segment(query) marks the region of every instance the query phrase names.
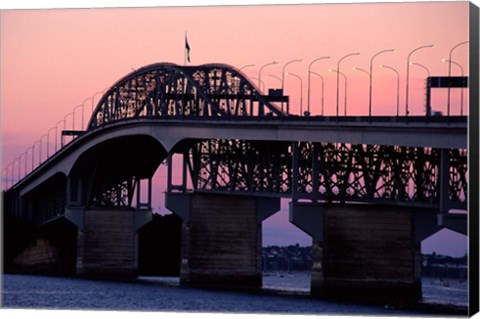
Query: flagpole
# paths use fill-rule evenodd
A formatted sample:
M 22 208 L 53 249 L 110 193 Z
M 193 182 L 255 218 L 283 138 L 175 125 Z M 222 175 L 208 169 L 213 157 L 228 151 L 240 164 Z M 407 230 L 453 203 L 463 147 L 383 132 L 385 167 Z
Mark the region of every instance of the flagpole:
M 186 67 L 187 63 L 187 49 L 186 45 L 187 41 L 187 33 L 185 30 L 185 37 L 184 52 L 184 64 Z
M 185 58 L 184 63 L 186 66 L 188 61 L 190 64 L 190 46 L 188 42 L 187 33 L 187 31 L 185 31 Z

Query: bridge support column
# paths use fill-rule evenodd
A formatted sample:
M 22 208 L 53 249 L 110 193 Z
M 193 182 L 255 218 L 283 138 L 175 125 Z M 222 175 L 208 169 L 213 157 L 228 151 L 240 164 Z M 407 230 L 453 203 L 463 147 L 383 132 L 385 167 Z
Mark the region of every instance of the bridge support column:
M 312 236 L 312 260 L 311 293 L 320 296 L 393 301 L 403 301 L 421 299 L 421 280 L 420 238 L 428 232 L 438 230 L 436 223 L 436 214 L 422 215 L 419 220 L 432 220 L 432 229 L 419 229 L 419 235 L 415 231 L 416 217 L 412 208 L 357 204 L 328 204 L 292 202 L 290 206 L 290 221 Z
M 129 277 L 138 275 L 138 246 L 137 231 L 152 219 L 151 211 L 145 210 L 100 209 L 66 208 L 66 217 L 78 227 L 77 256 L 76 271 L 77 275 L 96 276 Z
M 280 209 L 280 200 L 276 198 L 265 198 L 209 194 L 166 193 L 166 207 L 183 219 L 182 230 L 182 250 L 181 255 L 180 278 L 181 283 L 194 284 L 258 287 L 262 285 L 262 267 L 261 263 L 262 243 L 261 222 L 276 212 Z

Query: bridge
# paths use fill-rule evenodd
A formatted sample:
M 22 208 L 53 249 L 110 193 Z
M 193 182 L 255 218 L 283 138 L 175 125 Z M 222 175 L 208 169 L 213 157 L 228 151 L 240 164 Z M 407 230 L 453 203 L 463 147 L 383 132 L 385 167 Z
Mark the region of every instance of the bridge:
M 181 282 L 191 284 L 261 286 L 261 222 L 279 210 L 281 198 L 290 198 L 290 221 L 312 237 L 312 294 L 326 296 L 363 294 L 377 298 L 417 299 L 421 297 L 420 266 L 420 242 L 444 227 L 466 234 L 466 215 L 453 212 L 467 210 L 468 190 L 467 143 L 467 118 L 463 116 L 406 116 L 400 117 L 296 116 L 282 112 L 290 99 L 277 91 L 264 95 L 241 71 L 226 65 L 179 66 L 167 63 L 156 63 L 132 72 L 110 87 L 97 104 L 85 130 L 64 130 L 61 136 L 74 138 L 34 168 L 28 173 L 26 155 L 24 176 L 15 177 L 15 162 L 11 167 L 12 182 L 4 192 L 4 217 L 24 230 L 42 229 L 33 243 L 15 251 L 7 237 L 6 254 L 13 269 L 70 268 L 78 275 L 135 276 L 138 272 L 138 233 L 152 218 L 152 177 L 160 165 L 168 165 L 166 208 L 182 218 L 180 274 Z M 73 244 L 67 244 L 52 233 L 68 236 Z M 42 239 L 50 236 L 57 238 L 47 243 Z

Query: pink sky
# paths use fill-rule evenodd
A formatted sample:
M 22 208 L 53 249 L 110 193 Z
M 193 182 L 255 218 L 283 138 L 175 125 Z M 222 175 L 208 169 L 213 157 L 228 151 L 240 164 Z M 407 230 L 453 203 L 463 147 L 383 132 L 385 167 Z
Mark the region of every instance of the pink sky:
M 469 39 L 468 2 L 449 2 L 255 6 L 175 8 L 33 10 L 5 10 L 1 12 L 0 28 L 1 122 L 3 168 L 22 153 L 77 106 L 97 92 L 103 90 L 134 69 L 156 62 L 184 63 L 184 39 L 186 30 L 191 50 L 191 65 L 219 62 L 239 67 L 250 64 L 257 65 L 244 70 L 248 76 L 257 78 L 260 66 L 275 60 L 280 64 L 263 68 L 262 79 L 267 87 L 280 87 L 280 82 L 267 74 L 281 77 L 282 65 L 293 59 L 304 59 L 301 63 L 292 63 L 287 70 L 303 77 L 303 102 L 306 109 L 308 65 L 314 58 L 330 55 L 330 59 L 316 62 L 312 70 L 323 75 L 325 79 L 325 115 L 335 115 L 336 75 L 328 72 L 346 54 L 360 52 L 359 56 L 349 57 L 342 62 L 341 70 L 348 77 L 348 113 L 352 115 L 368 115 L 368 75 L 351 69 L 356 66 L 368 70 L 370 58 L 383 49 L 395 49 L 394 53 L 386 53 L 377 57 L 374 64 L 373 115 L 396 115 L 396 76 L 392 71 L 379 68 L 380 63 L 396 68 L 401 75 L 400 92 L 400 108 L 402 116 L 405 111 L 405 83 L 406 61 L 409 52 L 422 45 L 434 44 L 435 47 L 417 51 L 411 59 L 426 66 L 433 75 L 447 75 L 448 65 L 442 62 L 454 45 Z M 410 114 L 416 115 L 424 114 L 424 80 L 427 72 L 416 66 L 410 66 Z M 291 76 L 286 76 L 285 93 L 291 96 L 291 112 L 299 114 L 299 81 Z M 320 80 L 312 76 L 312 114 L 320 114 Z M 468 75 L 468 45 L 462 45 L 454 51 L 453 60 L 462 65 Z M 446 90 L 434 91 L 433 109 L 446 113 Z M 452 90 L 452 114 L 459 114 L 459 90 Z M 453 64 L 452 73 L 459 76 L 459 69 Z M 465 105 L 468 106 L 468 90 L 464 90 Z M 343 85 L 339 103 L 343 111 Z M 77 129 L 81 120 L 77 115 Z

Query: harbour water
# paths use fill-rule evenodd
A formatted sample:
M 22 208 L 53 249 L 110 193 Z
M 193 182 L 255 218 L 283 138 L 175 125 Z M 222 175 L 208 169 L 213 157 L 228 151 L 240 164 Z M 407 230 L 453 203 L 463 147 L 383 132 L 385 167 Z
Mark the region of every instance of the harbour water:
M 129 281 L 116 281 L 23 275 L 4 275 L 2 279 L 2 307 L 13 309 L 115 310 L 122 311 L 204 312 L 220 313 L 297 314 L 373 315 L 390 316 L 424 314 L 440 314 L 449 306 L 456 309 L 454 313 L 460 314 L 467 309 L 467 283 L 456 280 L 441 281 L 425 277 L 423 283 L 424 299 L 420 308 L 397 308 L 379 304 L 370 304 L 317 299 L 308 295 L 310 275 L 307 271 L 295 273 L 273 273 L 265 274 L 262 289 L 250 290 L 233 290 L 190 287 L 179 285 L 179 279 L 174 277 L 142 277 Z

